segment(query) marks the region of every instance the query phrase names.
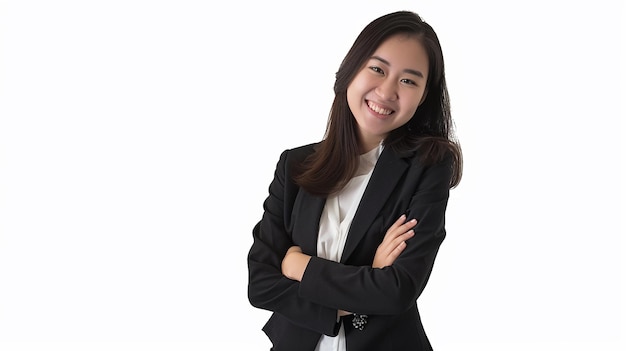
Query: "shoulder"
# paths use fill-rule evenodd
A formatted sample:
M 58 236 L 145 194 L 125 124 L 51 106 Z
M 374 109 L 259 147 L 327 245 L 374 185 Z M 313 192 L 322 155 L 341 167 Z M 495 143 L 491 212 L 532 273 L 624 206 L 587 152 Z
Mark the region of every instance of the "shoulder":
M 287 149 L 284 151 L 294 154 L 298 154 L 302 153 L 309 154 L 313 152 L 318 146 L 322 142 L 314 142 L 316 143 L 311 143 Z
M 280 159 L 287 163 L 292 164 L 303 162 L 305 158 L 314 153 L 316 149 L 320 142 L 315 142 L 317 143 L 312 143 L 298 146 L 291 148 L 285 149 L 282 153 Z
M 455 167 L 455 164 L 460 163 L 462 158 L 460 150 L 457 144 L 446 139 L 430 137 L 426 137 L 419 140 L 410 148 L 400 148 L 392 146 L 398 157 L 404 159 L 411 164 L 412 167 L 428 168 L 433 167 L 437 168 L 442 166 Z
M 429 150 L 417 150 L 396 154 L 399 158 L 404 160 L 408 165 L 408 174 L 407 179 L 423 183 L 430 183 L 437 184 L 437 186 L 448 187 L 450 186 L 454 174 L 455 160 L 454 153 L 448 150 L 444 150 L 434 154 L 424 152 Z

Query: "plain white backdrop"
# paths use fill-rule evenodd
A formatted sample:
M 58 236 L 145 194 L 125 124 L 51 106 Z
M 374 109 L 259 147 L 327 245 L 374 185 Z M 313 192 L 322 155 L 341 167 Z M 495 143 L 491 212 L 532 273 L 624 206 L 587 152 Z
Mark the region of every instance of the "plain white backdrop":
M 623 155 L 624 120 L 624 5 L 617 1 L 363 1 L 201 1 L 183 0 L 33 1 L 0 1 L 0 350 L 268 350 L 270 345 L 261 328 L 270 314 L 248 304 L 246 254 L 281 150 L 321 139 L 333 95 L 334 73 L 362 27 L 378 16 L 396 10 L 414 10 L 436 29 L 443 47 L 455 124 L 465 157 L 464 179 L 451 193 L 447 217 L 448 235 L 442 246 L 430 281 L 419 302 L 426 331 L 437 351 L 618 350 L 626 349 Z

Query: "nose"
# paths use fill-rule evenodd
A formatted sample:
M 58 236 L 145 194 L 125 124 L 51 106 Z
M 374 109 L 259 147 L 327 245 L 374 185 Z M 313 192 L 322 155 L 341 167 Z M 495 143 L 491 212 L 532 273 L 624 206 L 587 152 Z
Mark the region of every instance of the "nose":
M 375 91 L 376 93 L 381 99 L 389 101 L 394 101 L 398 99 L 397 90 L 397 86 L 393 80 L 389 79 L 385 79 L 384 81 L 380 82 Z

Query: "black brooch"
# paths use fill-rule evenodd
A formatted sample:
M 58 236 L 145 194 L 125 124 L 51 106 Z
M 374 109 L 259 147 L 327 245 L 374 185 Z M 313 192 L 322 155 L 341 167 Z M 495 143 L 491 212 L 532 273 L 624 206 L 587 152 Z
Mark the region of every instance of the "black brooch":
M 368 316 L 363 314 L 353 314 L 352 325 L 353 323 L 354 328 L 362 331 L 367 323 L 367 320 Z

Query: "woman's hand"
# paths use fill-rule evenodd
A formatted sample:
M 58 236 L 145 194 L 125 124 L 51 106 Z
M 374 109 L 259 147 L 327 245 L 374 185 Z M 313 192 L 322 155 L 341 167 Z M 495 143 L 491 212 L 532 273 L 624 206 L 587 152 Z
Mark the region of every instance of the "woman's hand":
M 372 264 L 372 268 L 382 268 L 391 265 L 402 252 L 406 246 L 406 242 L 404 242 L 414 236 L 414 232 L 412 229 L 417 223 L 416 218 L 406 222 L 406 216 L 402 215 L 387 231 L 382 242 L 378 247 Z
M 294 280 L 301 281 L 305 270 L 311 257 L 303 253 L 299 246 L 291 246 L 288 250 L 283 259 L 281 266 L 281 270 L 283 275 L 290 279 Z

